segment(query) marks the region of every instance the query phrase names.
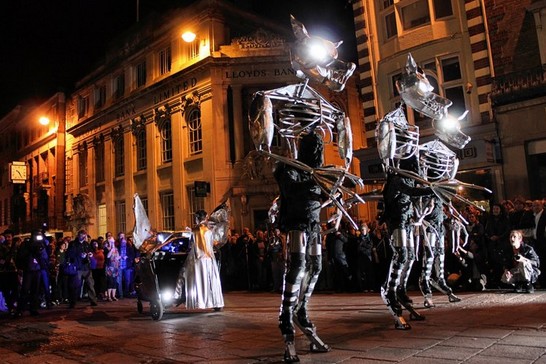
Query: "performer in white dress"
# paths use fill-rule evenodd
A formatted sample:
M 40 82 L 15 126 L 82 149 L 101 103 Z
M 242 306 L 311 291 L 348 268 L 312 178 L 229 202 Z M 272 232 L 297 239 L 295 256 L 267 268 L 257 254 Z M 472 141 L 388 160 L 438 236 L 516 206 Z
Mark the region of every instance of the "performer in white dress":
M 213 308 L 217 310 L 221 309 L 224 305 L 220 278 L 218 268 L 214 254 L 214 235 L 212 230 L 208 228 L 207 219 L 207 214 L 205 210 L 200 210 L 195 213 L 196 225 L 192 231 L 192 246 L 185 264 L 186 309 L 204 309 Z

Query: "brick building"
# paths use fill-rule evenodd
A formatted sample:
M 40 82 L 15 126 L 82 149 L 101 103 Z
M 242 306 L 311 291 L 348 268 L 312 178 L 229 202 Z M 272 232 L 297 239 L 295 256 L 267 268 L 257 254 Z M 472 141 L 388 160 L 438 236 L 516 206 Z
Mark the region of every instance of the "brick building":
M 468 115 L 461 121 L 463 131 L 473 139 L 464 149 L 458 152 L 460 162 L 458 179 L 491 188 L 496 199 L 513 198 L 517 193 L 526 196 L 534 195 L 534 182 L 524 166 L 535 157 L 524 151 L 527 144 L 536 149 L 541 142 L 532 142 L 534 138 L 543 139 L 542 130 L 538 133 L 530 126 L 521 127 L 524 118 L 516 116 L 514 107 L 522 113 L 531 112 L 535 122 L 544 125 L 544 57 L 539 57 L 544 46 L 544 31 L 540 25 L 544 22 L 544 1 L 502 1 L 472 0 L 460 1 L 446 0 L 362 0 L 353 2 L 360 74 L 359 86 L 362 98 L 367 142 L 368 147 L 354 153 L 361 160 L 361 174 L 371 188 L 380 184 L 384 177 L 375 147 L 374 131 L 377 122 L 400 102 L 394 84 L 404 66 L 407 54 L 411 53 L 434 86 L 436 92 L 455 102 L 448 112 L 456 116 L 469 109 Z M 525 99 L 524 104 L 500 107 L 499 98 L 515 99 L 501 86 L 511 83 L 505 78 L 514 71 L 535 75 L 536 92 L 519 94 Z M 420 127 L 423 142 L 432 137 L 431 121 L 407 108 L 408 121 Z M 516 130 L 523 135 L 516 141 L 508 142 Z M 487 196 L 471 196 L 487 205 Z M 516 150 L 509 150 L 514 142 Z

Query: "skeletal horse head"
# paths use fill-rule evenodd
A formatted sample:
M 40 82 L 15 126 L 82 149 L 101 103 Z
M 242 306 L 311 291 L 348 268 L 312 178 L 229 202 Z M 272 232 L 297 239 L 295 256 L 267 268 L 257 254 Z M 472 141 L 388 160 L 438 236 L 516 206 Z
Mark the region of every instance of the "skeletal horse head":
M 462 114 L 458 119 L 448 114 L 448 108 L 452 105 L 452 101 L 435 93 L 433 87 L 430 83 L 425 73 L 417 65 L 411 54 L 408 54 L 405 69 L 406 72 L 402 74 L 401 79 L 397 81 L 396 86 L 399 93 L 402 99 L 405 103 L 416 111 L 432 119 L 435 133 L 440 139 L 453 147 L 461 149 L 470 141 L 470 137 L 463 133 L 459 121 L 466 117 L 466 112 Z
M 344 42 L 340 41 L 335 43 L 317 36 L 310 36 L 307 31 L 304 25 L 291 15 L 291 24 L 296 40 L 292 54 L 292 66 L 296 71 L 299 78 L 308 78 L 326 85 L 330 90 L 338 92 L 343 90 L 348 79 L 353 73 L 356 67 L 355 63 L 338 60 L 338 53 L 337 48 Z

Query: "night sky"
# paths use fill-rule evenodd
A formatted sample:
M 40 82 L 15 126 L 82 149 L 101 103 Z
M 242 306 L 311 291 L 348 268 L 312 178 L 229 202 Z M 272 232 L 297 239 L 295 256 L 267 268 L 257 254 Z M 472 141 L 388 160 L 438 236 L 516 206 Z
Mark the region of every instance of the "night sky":
M 160 11 L 178 4 L 183 5 L 193 2 L 188 0 L 7 0 L 0 3 L 0 118 L 6 115 L 18 104 L 26 100 L 44 101 L 58 91 L 71 92 L 75 82 L 93 70 L 103 55 L 109 40 L 136 22 L 136 5 L 138 1 L 140 6 L 139 12 L 141 21 L 145 20 L 147 15 L 155 11 Z M 340 59 L 356 61 L 356 55 L 353 24 L 350 1 L 346 0 L 231 0 L 257 12 L 278 20 L 289 28 L 289 13 L 293 15 L 305 24 L 311 34 L 321 35 L 333 41 L 345 40 L 340 49 Z

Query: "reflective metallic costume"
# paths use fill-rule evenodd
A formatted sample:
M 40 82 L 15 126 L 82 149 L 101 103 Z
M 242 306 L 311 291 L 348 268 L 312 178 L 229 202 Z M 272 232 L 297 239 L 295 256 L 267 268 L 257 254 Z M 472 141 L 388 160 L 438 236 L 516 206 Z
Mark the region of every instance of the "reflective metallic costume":
M 438 139 L 432 142 L 419 145 L 419 129 L 406 121 L 402 106 L 388 113 L 378 124 L 376 130 L 376 138 L 379 153 L 388 176 L 383 191 L 385 206 L 384 216 L 388 226 L 394 253 L 392 258 L 389 275 L 381 293 L 383 299 L 395 319 L 395 328 L 404 330 L 412 327 L 402 318 L 402 306 L 410 312 L 410 318 L 420 320 L 425 318 L 413 309 L 412 300 L 407 296 L 406 285 L 418 246 L 413 237 L 423 235 L 426 257 L 423 268 L 424 274 L 421 280 L 425 298 L 432 293 L 429 287 L 433 258 L 437 258 L 438 289 L 449 295 L 451 301 L 458 300 L 445 283 L 443 276 L 444 249 L 443 205 L 451 206 L 452 198 L 472 205 L 472 202 L 457 194 L 456 188 L 461 185 L 484 190 L 488 189 L 463 183 L 454 179 L 459 164 L 455 155 L 442 141 L 456 148 L 463 148 L 471 139 L 460 131 L 459 121 L 448 114 L 447 109 L 451 105 L 451 101 L 434 93 L 433 88 L 410 54 L 408 57 L 404 73 L 396 85 L 403 102 L 419 112 L 433 119 L 433 125 Z
M 279 223 L 281 230 L 287 232 L 287 243 L 288 251 L 279 321 L 279 327 L 287 345 L 287 352 L 284 357 L 289 361 L 294 360 L 295 354 L 294 348 L 295 332 L 293 322 L 307 335 L 315 338 L 311 346 L 313 351 L 329 351 L 328 346 L 321 342 L 316 335 L 315 327 L 308 318 L 307 305 L 321 270 L 321 245 L 320 226 L 321 190 L 311 178 L 309 173 L 281 163 L 276 167 L 275 176 L 280 188 L 280 200 Z M 322 139 L 317 134 L 309 134 L 302 137 L 300 147 L 299 160 L 311 167 L 320 167 L 322 163 Z
M 333 91 L 341 91 L 356 67 L 353 63 L 348 63 L 338 60 L 337 48 L 342 42 L 334 43 L 308 34 L 303 24 L 291 16 L 291 22 L 296 41 L 292 50 L 292 65 L 303 82 L 276 89 L 256 92 L 249 109 L 249 128 L 257 153 L 278 162 L 274 172 L 280 191 L 278 206 L 269 211 L 277 215 L 279 227 L 287 234 L 287 247 L 288 253 L 279 319 L 279 327 L 285 341 L 284 362 L 299 362 L 295 347 L 295 324 L 311 342 L 311 352 L 325 352 L 331 349 L 317 336 L 315 327 L 308 317 L 307 306 L 322 267 L 321 258 L 320 211 L 324 206 L 333 205 L 339 210 L 337 225 L 344 215 L 356 228 L 356 224 L 346 210 L 347 195 L 356 202 L 363 202 L 361 198 L 344 185 L 345 180 L 356 186 L 362 183 L 358 177 L 348 172 L 352 157 L 352 136 L 349 119 L 343 112 L 323 98 L 319 93 L 308 85 L 310 80 L 324 85 Z M 341 168 L 331 166 L 323 167 L 323 144 L 333 141 L 333 131 L 337 131 L 339 155 L 345 166 Z M 272 153 L 271 145 L 275 132 L 280 138 L 282 151 L 278 154 Z M 311 51 L 318 46 L 323 52 L 318 57 Z
M 424 305 L 427 309 L 435 306 L 432 300 L 432 287 L 447 295 L 450 302 L 459 302 L 460 298 L 455 295 L 452 290 L 447 284 L 444 273 L 445 257 L 445 237 L 446 229 L 444 225 L 446 218 L 444 211 L 444 207 L 440 199 L 433 195 L 425 204 L 432 206 L 432 211 L 424 219 L 428 223 L 424 231 L 422 269 L 419 285 L 421 291 L 424 297 Z M 425 143 L 420 146 L 420 160 L 422 176 L 429 181 L 438 181 L 444 179 L 453 179 L 457 171 L 458 161 L 454 152 L 449 149 L 440 141 L 436 139 L 428 143 Z M 433 273 L 435 274 L 436 280 L 431 279 Z

